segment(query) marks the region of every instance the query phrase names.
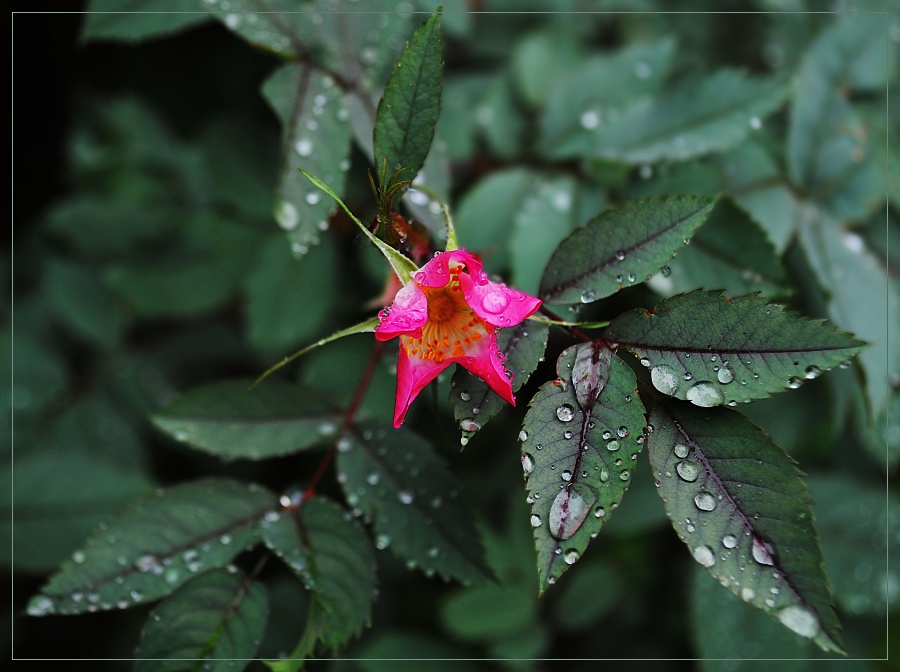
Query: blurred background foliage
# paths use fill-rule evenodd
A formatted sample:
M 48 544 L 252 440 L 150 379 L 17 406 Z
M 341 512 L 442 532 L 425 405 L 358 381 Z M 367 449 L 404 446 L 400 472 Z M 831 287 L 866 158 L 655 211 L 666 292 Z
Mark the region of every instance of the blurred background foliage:
M 827 568 L 852 658 L 882 658 L 898 632 L 894 616 L 900 600 L 900 512 L 895 485 L 884 486 L 900 459 L 898 333 L 897 251 L 886 242 L 898 229 L 897 142 L 900 102 L 884 85 L 895 72 L 900 29 L 897 2 L 758 0 L 751 2 L 578 1 L 446 0 L 443 25 L 445 74 L 442 114 L 422 181 L 449 199 L 463 245 L 484 255 L 487 267 L 526 291 L 535 291 L 543 265 L 556 243 L 591 216 L 644 194 L 724 194 L 709 221 L 666 273 L 582 310 L 584 319 L 608 319 L 624 309 L 698 287 L 738 294 L 757 290 L 810 316 L 826 317 L 873 343 L 854 366 L 809 382 L 801 390 L 742 408 L 795 458 L 809 477 Z M 366 176 L 372 137 L 352 100 L 347 102 L 350 131 L 336 144 L 303 145 L 297 130 L 280 126 L 278 96 L 262 86 L 283 62 L 270 43 L 257 47 L 228 14 L 16 14 L 14 17 L 14 213 L 11 242 L 3 247 L 9 285 L 1 305 L 9 357 L 5 361 L 3 528 L 15 524 L 15 545 L 3 544 L 0 560 L 14 571 L 2 639 L 20 657 L 131 658 L 148 608 L 75 617 L 26 618 L 22 609 L 47 575 L 100 523 L 140 493 L 207 475 L 222 474 L 283 488 L 310 476 L 319 456 L 304 453 L 263 463 L 224 462 L 175 444 L 152 429 L 146 417 L 193 386 L 227 377 L 256 375 L 283 355 L 364 317 L 388 274 L 343 215 L 322 209 L 324 220 L 285 234 L 284 204 L 299 177 L 281 154 L 286 141 L 318 171 L 343 173 L 345 201 L 364 219 L 375 214 Z M 654 663 L 659 670 L 829 669 L 814 647 L 721 589 L 690 560 L 666 520 L 646 467 L 638 468 L 625 502 L 576 568 L 540 601 L 515 435 L 526 405 L 504 411 L 460 453 L 444 380 L 409 413 L 412 426 L 437 435 L 438 450 L 465 483 L 498 583 L 464 588 L 410 572 L 389 553 L 378 553 L 380 593 L 369 629 L 341 655 L 355 660 L 310 663 L 309 669 L 396 670 L 385 658 L 499 658 L 465 664 L 468 670 L 544 670 L 533 658 L 796 659 L 788 663 L 687 660 Z M 359 76 L 375 101 L 404 42 L 437 1 L 416 0 L 356 22 L 359 36 L 325 36 L 330 49 L 366 66 Z M 347 405 L 372 345 L 357 335 L 305 357 L 290 375 Z M 271 562 L 263 574 L 271 593 L 269 624 L 259 655 L 274 657 L 291 650 L 302 630 L 307 596 L 287 570 Z M 390 356 L 384 356 L 360 415 L 390 418 L 394 383 Z M 753 113 L 737 128 L 704 128 L 702 115 L 733 95 L 750 95 Z M 829 10 L 889 11 L 861 30 Z M 440 218 L 409 194 L 406 207 L 435 231 Z M 665 124 L 681 118 L 703 132 L 669 138 Z M 296 6 L 358 11 L 364 3 L 336 0 Z M 893 670 L 891 662 L 857 661 L 852 670 Z M 126 2 L 95 2 L 89 9 L 120 9 Z M 171 9 L 171 4 L 146 1 L 135 9 Z M 129 662 L 97 662 L 94 669 L 121 669 Z M 451 662 L 432 662 L 427 670 L 461 669 Z M 555 332 L 550 343 L 557 353 L 567 339 Z M 616 119 L 640 114 L 637 129 Z M 527 401 L 537 387 L 532 382 L 519 393 Z M 546 363 L 533 380 L 553 377 Z M 60 9 L 81 11 L 86 3 L 71 2 Z

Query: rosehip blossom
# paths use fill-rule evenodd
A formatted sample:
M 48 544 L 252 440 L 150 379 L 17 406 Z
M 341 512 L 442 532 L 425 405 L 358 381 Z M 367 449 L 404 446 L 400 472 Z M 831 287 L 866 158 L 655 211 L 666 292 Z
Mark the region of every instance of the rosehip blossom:
M 399 427 L 403 422 L 410 405 L 422 389 L 451 364 L 457 363 L 485 381 L 498 395 L 510 404 L 515 405 L 511 384 L 497 347 L 496 328 L 515 326 L 534 313 L 542 303 L 539 299 L 489 280 L 478 257 L 462 249 L 439 253 L 417 271 L 397 293 L 392 304 L 379 314 L 380 323 L 375 332 L 376 338 L 383 342 L 399 335 L 400 343 L 397 373 L 398 379 L 394 418 L 394 426 Z

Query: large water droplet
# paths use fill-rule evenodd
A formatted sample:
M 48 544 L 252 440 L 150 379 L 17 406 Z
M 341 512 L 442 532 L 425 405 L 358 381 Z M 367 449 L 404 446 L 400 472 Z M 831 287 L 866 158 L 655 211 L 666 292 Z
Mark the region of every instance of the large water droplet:
M 572 405 L 568 404 L 563 404 L 556 409 L 556 414 L 558 419 L 563 422 L 567 422 L 571 421 L 574 417 L 574 409 Z
M 482 307 L 487 313 L 496 314 L 502 313 L 507 308 L 509 301 L 506 293 L 498 290 L 490 292 L 482 298 Z
M 821 371 L 818 367 L 814 366 L 808 366 L 805 371 L 805 379 L 814 379 L 821 375 Z
M 706 381 L 702 381 L 697 383 L 688 390 L 686 394 L 687 400 L 697 406 L 704 407 L 712 407 L 722 403 L 723 399 L 722 394 L 713 383 Z
M 733 370 L 726 366 L 720 367 L 717 372 L 717 378 L 720 383 L 724 384 L 728 384 L 734 380 L 734 374 Z
M 536 528 L 541 526 L 542 520 L 540 516 L 534 513 L 530 518 L 531 527 Z
M 727 534 L 722 538 L 722 543 L 725 548 L 732 549 L 736 547 L 738 543 L 738 540 L 736 536 L 732 534 Z
M 741 597 L 745 602 L 749 602 L 753 600 L 755 596 L 755 593 L 753 589 L 748 587 L 744 587 L 741 592 Z
M 681 479 L 688 482 L 693 482 L 697 480 L 700 472 L 700 468 L 696 463 L 688 461 L 681 461 L 676 466 L 676 471 Z
M 620 447 L 620 443 L 616 440 L 612 440 L 607 443 L 607 449 L 612 452 L 617 451 Z
M 535 465 L 535 461 L 532 455 L 528 453 L 524 453 L 521 458 L 521 462 L 524 474 L 527 476 L 531 474 L 534 469 Z
M 754 536 L 752 548 L 752 556 L 754 560 L 760 564 L 772 566 L 774 563 L 774 558 L 772 552 L 772 547 L 768 543 L 764 542 Z
M 528 438 L 528 434 L 526 430 L 521 430 L 518 436 L 519 440 L 522 442 L 526 441 Z
M 673 395 L 676 393 L 679 384 L 678 377 L 674 370 L 670 367 L 665 365 L 659 365 L 651 370 L 651 380 L 655 388 L 664 394 Z
M 799 635 L 806 638 L 810 638 L 814 637 L 818 634 L 820 626 L 817 618 L 812 612 L 805 608 L 796 605 L 792 605 L 780 610 L 777 614 L 777 618 L 787 627 Z
M 686 444 L 680 443 L 676 443 L 673 450 L 675 456 L 682 459 L 687 457 L 689 453 L 690 449 Z
M 698 563 L 707 568 L 712 567 L 715 563 L 715 556 L 713 550 L 708 546 L 702 545 L 694 548 L 692 552 L 694 558 Z
M 564 557 L 565 564 L 572 565 L 576 563 L 580 557 L 580 553 L 575 549 L 570 549 L 565 552 Z
M 694 499 L 697 508 L 704 511 L 712 511 L 716 508 L 717 502 L 715 496 L 708 492 L 703 491 L 697 494 Z
M 561 490 L 552 503 L 549 515 L 549 522 L 551 533 L 555 538 L 562 540 L 570 538 L 579 529 L 594 501 L 589 502 L 570 485 L 569 488 Z
M 275 217 L 280 227 L 287 231 L 291 231 L 297 227 L 299 220 L 299 215 L 295 205 L 287 201 L 281 201 L 278 205 L 275 212 Z

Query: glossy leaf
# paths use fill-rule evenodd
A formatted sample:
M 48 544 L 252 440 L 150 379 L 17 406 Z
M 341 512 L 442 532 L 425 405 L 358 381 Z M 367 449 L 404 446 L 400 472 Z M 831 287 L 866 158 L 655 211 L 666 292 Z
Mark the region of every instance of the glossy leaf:
M 604 133 L 607 126 L 616 122 L 623 110 L 635 101 L 656 93 L 664 80 L 675 51 L 675 41 L 669 37 L 655 43 L 635 44 L 612 54 L 605 54 L 585 60 L 558 78 L 556 84 L 546 98 L 546 108 L 541 119 L 541 143 L 548 155 L 560 157 L 581 155 L 586 146 L 591 146 L 594 136 Z M 554 53 L 560 48 L 560 44 L 553 44 Z
M 712 411 L 672 402 L 654 408 L 649 419 L 654 428 L 648 439 L 648 453 L 658 489 L 672 524 L 696 561 L 706 568 L 723 586 L 748 603 L 772 615 L 797 634 L 812 640 L 826 651 L 842 652 L 843 647 L 812 519 L 811 498 L 793 461 L 761 430 L 739 414 L 723 409 Z
M 367 538 L 358 524 L 336 504 L 320 496 L 303 502 L 296 511 L 284 512 L 275 520 L 266 519 L 261 527 L 264 542 L 273 551 L 301 578 L 319 606 L 314 612 L 318 619 L 307 623 L 304 639 L 310 646 L 309 650 L 300 652 L 305 656 L 313 653 L 311 645 L 318 641 L 333 648 L 360 634 L 363 627 L 368 624 L 375 596 L 375 564 Z
M 307 65 L 288 64 L 275 71 L 262 85 L 262 93 L 278 116 L 282 126 L 282 165 L 273 214 L 280 227 L 287 232 L 292 252 L 299 256 L 307 253 L 312 246 L 316 245 L 329 225 L 329 216 L 335 205 L 298 173 L 298 167 L 320 176 L 322 181 L 338 193 L 343 191 L 346 171 L 349 165 L 350 138 L 346 120 L 348 115 L 342 91 L 331 76 Z
M 464 447 L 478 430 L 507 405 L 482 379 L 457 366 L 451 382 L 450 405 L 461 431 L 461 442 Z M 547 343 L 549 328 L 541 323 L 528 320 L 500 332 L 497 339 L 498 347 L 505 357 L 505 367 L 513 373 L 512 384 L 513 392 L 517 391 L 525 384 L 543 356 Z
M 791 88 L 775 79 L 751 78 L 737 70 L 724 69 L 703 78 L 690 79 L 652 99 L 641 100 L 627 107 L 576 148 L 579 156 L 605 158 L 631 164 L 650 163 L 665 160 L 684 160 L 729 148 L 740 142 L 761 119 L 776 110 L 788 96 Z
M 175 486 L 134 503 L 108 524 L 102 525 L 29 602 L 29 615 L 68 614 L 125 608 L 157 599 L 169 594 L 199 573 L 227 565 L 237 554 L 258 542 L 258 524 L 265 514 L 276 507 L 274 495 L 260 487 L 224 479 L 210 479 Z
M 388 176 L 405 169 L 400 179 L 413 179 L 423 165 L 430 149 L 440 109 L 442 64 L 440 27 L 441 13 L 435 13 L 418 29 L 404 50 L 386 86 L 376 114 L 374 133 L 374 154 L 376 167 L 380 168 L 386 157 Z
M 662 393 L 690 401 L 697 406 L 708 407 L 760 399 L 783 390 L 792 389 L 849 359 L 864 347 L 865 343 L 821 320 L 814 321 L 784 310 L 784 306 L 768 303 L 756 293 L 730 299 L 717 292 L 698 291 L 673 297 L 660 303 L 652 313 L 642 309 L 631 310 L 615 318 L 604 333 L 604 338 L 635 353 L 650 371 L 652 384 Z
M 268 615 L 268 595 L 264 586 L 234 568 L 211 571 L 188 582 L 153 609 L 143 630 L 136 656 L 135 672 L 172 672 L 185 669 L 185 659 L 192 659 L 195 667 L 207 670 L 223 672 L 243 669 L 248 661 L 254 658 L 265 628 Z
M 698 289 L 723 289 L 730 294 L 743 294 L 757 291 L 766 296 L 787 295 L 787 277 L 774 247 L 765 234 L 743 211 L 735 207 L 727 199 L 718 202 L 709 218 L 692 239 L 690 245 L 685 248 L 668 265 L 669 274 L 664 271 L 651 279 L 650 286 L 667 295 Z
M 661 269 L 690 238 L 711 212 L 713 199 L 694 196 L 656 197 L 634 201 L 619 209 L 606 212 L 588 222 L 560 243 L 546 267 L 540 285 L 539 295 L 544 301 L 552 303 L 589 303 L 612 294 L 623 287 L 644 281 Z
M 201 12 L 184 11 L 186 7 L 184 3 L 176 0 L 91 0 L 86 10 L 80 38 L 82 42 L 101 41 L 137 42 L 154 38 L 164 37 L 210 20 L 208 16 Z
M 319 393 L 273 379 L 249 391 L 247 380 L 214 382 L 187 392 L 152 417 L 154 424 L 172 437 L 191 446 L 227 459 L 263 459 L 285 455 L 333 440 L 342 419 L 341 414 L 322 399 Z
M 375 546 L 380 549 L 389 548 L 411 567 L 419 567 L 428 575 L 434 574 L 468 583 L 485 579 L 491 574 L 484 562 L 482 545 L 471 513 L 460 497 L 460 485 L 424 439 L 405 429 L 392 429 L 389 424 L 364 423 L 350 436 L 344 437 L 338 444 L 337 468 L 348 504 L 361 510 L 367 521 L 373 524 L 376 532 Z
M 598 342 L 574 346 L 564 351 L 557 361 L 558 380 L 543 384 L 530 403 L 520 435 L 522 446 L 522 464 L 528 492 L 541 593 L 581 557 L 590 542 L 618 505 L 627 488 L 644 440 L 644 408 L 637 394 L 634 374 L 626 364 Z
M 895 286 L 889 283 L 887 273 L 860 235 L 844 230 L 836 220 L 824 211 L 809 208 L 801 224 L 799 240 L 817 281 L 827 293 L 827 311 L 832 320 L 842 328 L 853 330 L 857 335 L 870 341 L 871 345 L 860 353 L 859 361 L 865 373 L 866 393 L 873 416 L 887 404 L 889 389 L 885 379 L 886 366 L 889 377 L 900 373 L 900 364 L 895 353 L 900 352 L 900 294 Z

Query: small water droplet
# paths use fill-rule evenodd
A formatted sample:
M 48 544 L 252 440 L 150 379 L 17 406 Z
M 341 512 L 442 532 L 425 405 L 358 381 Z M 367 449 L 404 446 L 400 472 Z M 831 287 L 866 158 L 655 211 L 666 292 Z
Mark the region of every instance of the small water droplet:
M 594 510 L 594 516 L 597 518 L 601 518 L 605 517 L 606 513 L 605 507 L 601 506 L 597 506 Z
M 744 587 L 741 592 L 741 597 L 745 602 L 749 602 L 753 600 L 755 596 L 754 590 L 748 587 Z
M 570 422 L 574 417 L 574 409 L 572 405 L 568 404 L 563 404 L 556 409 L 556 414 L 558 419 L 563 422 Z
M 805 379 L 814 379 L 821 375 L 821 370 L 813 365 L 806 368 L 805 373 Z
M 612 440 L 608 442 L 606 446 L 608 450 L 612 452 L 617 451 L 620 447 L 620 443 L 616 440 Z
M 674 447 L 673 451 L 676 456 L 677 457 L 682 459 L 687 457 L 689 453 L 690 449 L 688 445 L 678 442 Z
M 397 495 L 400 502 L 404 504 L 410 504 L 414 501 L 414 497 L 413 493 L 405 490 L 400 490 Z
M 321 195 L 317 192 L 311 192 L 306 195 L 305 200 L 309 205 L 313 205 L 317 204 L 321 199 Z
M 720 383 L 724 384 L 728 384 L 734 380 L 734 374 L 733 370 L 726 366 L 725 366 L 718 369 L 717 374 L 717 378 Z
M 570 549 L 565 552 L 564 557 L 565 564 L 572 565 L 576 563 L 580 557 L 580 553 L 574 549 Z
M 617 428 L 616 433 L 618 437 L 623 438 L 627 437 L 629 435 L 629 431 L 627 427 L 623 426 L 621 426 Z
M 580 117 L 580 123 L 583 128 L 587 130 L 591 130 L 597 127 L 600 122 L 600 114 L 594 110 L 587 110 Z
M 564 470 L 561 474 L 561 476 L 562 480 L 567 482 L 571 481 L 573 473 L 569 470 Z
M 771 566 L 774 566 L 774 559 L 771 545 L 755 537 L 753 538 L 752 553 L 753 559 L 760 564 Z
M 466 391 L 461 391 L 463 392 L 460 392 L 459 396 L 462 401 L 467 402 L 471 400 L 471 395 L 470 393 Z
M 586 304 L 595 301 L 597 298 L 597 294 L 595 290 L 589 288 L 585 290 L 581 293 L 580 298 L 581 302 Z
M 725 548 L 732 549 L 736 547 L 738 543 L 738 540 L 736 536 L 732 534 L 727 534 L 722 538 L 722 543 Z
M 72 558 L 73 562 L 77 564 L 81 564 L 85 562 L 86 559 L 86 555 L 82 550 L 78 550 L 73 553 Z
M 295 150 L 297 154 L 303 157 L 307 157 L 311 155 L 313 150 L 313 144 L 311 140 L 307 138 L 303 138 L 298 140 L 295 144 Z
M 542 520 L 540 516 L 536 514 L 532 514 L 530 518 L 531 527 L 536 528 L 541 526 Z
M 381 533 L 376 536 L 375 541 L 375 545 L 376 549 L 380 550 L 384 550 L 390 545 L 391 541 L 391 537 L 386 534 Z
M 749 121 L 750 127 L 755 130 L 759 130 L 762 126 L 762 122 L 759 117 L 753 116 Z
M 793 376 L 788 380 L 787 387 L 791 389 L 798 389 L 802 385 L 803 381 L 799 377 Z
M 523 430 L 521 430 L 519 434 L 519 439 L 522 443 L 528 439 L 528 435 L 527 431 Z

